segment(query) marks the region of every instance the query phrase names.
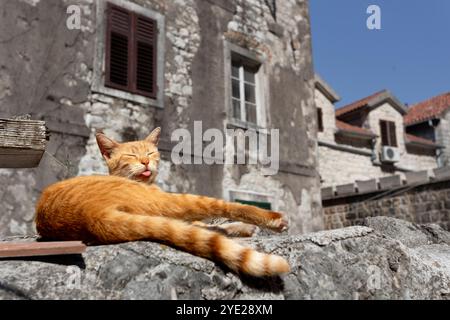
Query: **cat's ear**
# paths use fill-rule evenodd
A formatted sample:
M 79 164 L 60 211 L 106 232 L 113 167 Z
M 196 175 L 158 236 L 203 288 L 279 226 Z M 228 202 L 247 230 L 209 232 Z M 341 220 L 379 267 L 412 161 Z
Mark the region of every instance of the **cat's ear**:
M 145 141 L 146 141 L 156 146 L 157 146 L 159 141 L 161 130 L 161 128 L 160 127 L 156 127 L 145 139 Z
M 96 136 L 97 143 L 100 149 L 101 153 L 105 159 L 109 159 L 114 148 L 116 148 L 120 144 L 115 141 L 109 138 L 104 134 L 102 132 L 98 132 L 97 131 Z

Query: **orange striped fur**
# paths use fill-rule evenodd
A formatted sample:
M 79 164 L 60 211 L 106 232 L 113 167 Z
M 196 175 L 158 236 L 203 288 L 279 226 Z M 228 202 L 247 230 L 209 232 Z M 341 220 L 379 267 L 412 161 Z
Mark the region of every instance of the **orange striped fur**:
M 141 240 L 149 240 L 160 241 L 199 256 L 223 263 L 233 271 L 245 273 L 254 276 L 270 276 L 289 272 L 288 262 L 279 256 L 264 254 L 243 246 L 221 234 L 205 228 L 199 223 L 192 222 L 213 217 L 222 217 L 268 228 L 277 231 L 283 231 L 288 225 L 280 213 L 265 210 L 255 207 L 197 195 L 168 193 L 161 190 L 153 183 L 156 176 L 159 159 L 157 148 L 160 131 L 158 127 L 145 140 L 125 143 L 118 143 L 101 134 L 97 134 L 98 143 L 110 170 L 110 176 L 90 176 L 78 177 L 59 182 L 46 188 L 39 199 L 36 209 L 36 224 L 38 232 L 42 237 L 55 240 L 81 240 L 88 244 L 108 244 Z

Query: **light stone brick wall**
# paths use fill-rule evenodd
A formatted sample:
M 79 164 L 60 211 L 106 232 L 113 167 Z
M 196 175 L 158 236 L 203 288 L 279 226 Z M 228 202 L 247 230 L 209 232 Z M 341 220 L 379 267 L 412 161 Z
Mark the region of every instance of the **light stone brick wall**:
M 400 161 L 396 163 L 396 166 L 402 168 L 414 171 L 436 168 L 437 166 L 436 158 L 434 156 L 418 155 L 407 152 L 405 144 L 405 132 L 403 119 L 403 115 L 390 104 L 386 102 L 369 113 L 369 114 L 364 125 L 372 130 L 378 137 L 375 146 L 378 161 L 380 158 L 382 147 L 381 135 L 380 120 L 394 121 L 396 126 L 396 132 L 398 148 L 400 153 Z
M 406 151 L 404 136 L 403 115 L 390 104 L 386 101 L 385 103 L 373 110 L 369 113 L 363 126 L 368 128 L 372 130 L 378 137 L 376 141 L 375 148 L 377 156 L 377 160 L 380 160 L 380 157 L 382 148 L 381 133 L 380 120 L 392 121 L 395 122 L 396 129 L 396 133 L 398 148 L 400 152 L 400 162 L 397 164 L 401 164 Z
M 323 132 L 318 132 L 318 140 L 323 141 L 329 142 L 333 143 L 335 140 L 334 136 L 336 128 L 335 112 L 334 105 L 321 91 L 316 88 L 315 91 L 315 103 L 317 107 L 322 109 L 322 119 L 324 128 Z
M 368 180 L 389 175 L 391 174 L 383 172 L 379 166 L 374 166 L 371 160 L 371 156 L 358 154 L 345 151 L 337 150 L 324 146 L 319 146 L 319 150 L 318 154 L 319 160 L 319 171 L 322 181 L 322 186 L 326 187 L 334 185 L 339 185 L 351 183 L 357 180 Z
M 436 157 L 427 155 L 420 155 L 411 153 L 407 153 L 403 155 L 403 156 L 400 163 L 399 163 L 402 167 L 407 168 L 413 171 L 419 171 L 433 169 L 437 168 L 437 162 Z
M 404 176 L 403 169 L 417 171 L 432 169 L 437 167 L 436 157 L 431 156 L 408 153 L 405 146 L 403 119 L 402 114 L 388 103 L 384 104 L 370 112 L 363 126 L 371 130 L 378 136 L 375 147 L 378 162 L 380 161 L 381 145 L 381 135 L 379 121 L 382 120 L 394 121 L 396 125 L 397 142 L 400 153 L 400 161 L 395 165 L 403 170 L 402 171 L 390 172 L 384 172 L 380 166 L 373 163 L 371 155 L 364 155 L 355 153 L 350 151 L 338 150 L 325 146 L 318 146 L 319 171 L 322 182 L 322 187 L 351 183 L 357 180 L 367 180 L 398 174 Z M 324 132 L 318 134 L 319 141 L 323 141 L 329 143 L 335 143 L 334 132 L 336 128 L 334 118 L 335 116 L 333 104 L 317 89 L 315 91 L 315 98 L 316 106 L 323 109 Z M 370 149 L 359 149 L 370 152 Z
M 442 166 L 449 166 L 450 164 L 450 109 L 449 109 L 440 120 L 440 122 L 436 130 L 436 142 L 439 144 L 443 145 L 445 148 L 441 151 L 443 152 L 443 156 L 441 157 L 442 161 Z

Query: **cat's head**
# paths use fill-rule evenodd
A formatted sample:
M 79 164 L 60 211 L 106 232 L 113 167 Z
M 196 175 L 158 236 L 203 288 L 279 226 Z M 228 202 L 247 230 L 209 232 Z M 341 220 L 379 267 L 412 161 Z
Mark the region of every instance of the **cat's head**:
M 154 182 L 158 172 L 158 166 L 160 159 L 160 155 L 157 148 L 159 140 L 161 129 L 158 127 L 151 132 L 144 140 L 121 143 L 115 141 L 99 131 L 96 135 L 97 142 L 101 152 L 105 160 L 111 175 L 125 177 L 134 180 L 150 184 Z

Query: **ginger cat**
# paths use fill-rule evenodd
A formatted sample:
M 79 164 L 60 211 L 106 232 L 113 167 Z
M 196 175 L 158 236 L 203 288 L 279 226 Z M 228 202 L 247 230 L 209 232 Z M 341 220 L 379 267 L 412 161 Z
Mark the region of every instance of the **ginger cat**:
M 81 240 L 88 244 L 110 244 L 130 241 L 151 240 L 163 242 L 193 254 L 222 263 L 235 272 L 240 272 L 253 276 L 272 276 L 289 272 L 290 268 L 286 260 L 276 255 L 264 254 L 243 246 L 221 234 L 203 227 L 207 225 L 195 221 L 207 218 L 221 217 L 261 226 L 280 232 L 287 228 L 287 222 L 280 213 L 265 210 L 252 206 L 229 202 L 204 196 L 168 193 L 161 190 L 154 184 L 160 158 L 157 146 L 160 134 L 160 128 L 156 128 L 147 138 L 141 141 L 119 143 L 100 133 L 96 136 L 100 149 L 110 171 L 111 176 L 85 176 L 72 178 L 52 185 L 44 190 L 36 208 L 36 225 L 38 233 L 44 238 L 56 240 Z

